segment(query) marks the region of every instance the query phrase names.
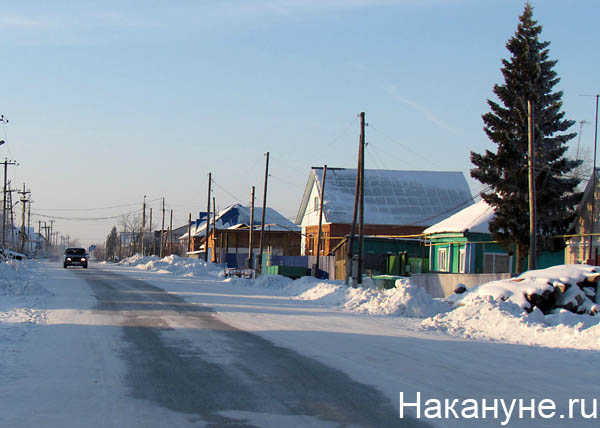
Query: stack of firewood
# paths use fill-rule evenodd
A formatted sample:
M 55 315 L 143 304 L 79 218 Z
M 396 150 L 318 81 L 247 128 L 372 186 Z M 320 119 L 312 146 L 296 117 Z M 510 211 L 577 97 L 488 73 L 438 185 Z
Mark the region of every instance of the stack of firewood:
M 564 309 L 572 312 L 581 314 L 585 313 L 593 315 L 600 311 L 600 299 L 598 299 L 599 290 L 598 283 L 600 279 L 600 273 L 593 273 L 580 282 L 571 284 L 558 281 L 549 282 L 550 287 L 543 291 L 525 295 L 531 306 L 527 311 L 531 312 L 535 306 L 540 309 L 544 314 L 550 313 L 557 309 Z M 517 278 L 512 281 L 520 282 L 525 279 Z

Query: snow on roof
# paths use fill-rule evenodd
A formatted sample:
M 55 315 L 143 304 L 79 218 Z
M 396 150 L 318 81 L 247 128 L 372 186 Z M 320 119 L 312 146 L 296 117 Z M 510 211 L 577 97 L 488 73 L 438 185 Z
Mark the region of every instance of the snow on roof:
M 239 204 L 235 204 L 224 209 L 217 213 L 216 222 L 217 229 L 238 229 L 242 226 L 248 226 L 250 223 L 250 207 L 246 207 Z M 267 207 L 265 215 L 265 229 L 271 231 L 300 231 L 299 227 L 276 211 L 274 209 Z M 206 229 L 206 221 L 204 220 L 192 228 L 191 236 L 204 236 Z M 260 227 L 262 218 L 262 207 L 255 207 L 253 221 L 254 227 Z M 187 233 L 180 238 L 183 239 L 187 238 Z M 211 219 L 211 229 L 212 227 L 212 217 Z
M 364 214 L 366 224 L 397 225 L 430 225 L 473 203 L 470 190 L 462 172 L 434 171 L 374 170 L 365 170 L 364 188 L 365 196 L 364 201 L 365 205 Z M 357 169 L 327 168 L 324 201 L 324 214 L 326 223 L 352 223 L 352 217 Z M 309 197 L 315 181 L 319 190 L 322 182 L 323 168 L 312 167 L 296 223 L 300 224 L 309 207 Z
M 423 233 L 427 234 L 431 234 L 449 232 L 456 232 L 489 233 L 489 222 L 495 215 L 494 209 L 483 200 L 468 207 L 432 226 L 426 229 Z

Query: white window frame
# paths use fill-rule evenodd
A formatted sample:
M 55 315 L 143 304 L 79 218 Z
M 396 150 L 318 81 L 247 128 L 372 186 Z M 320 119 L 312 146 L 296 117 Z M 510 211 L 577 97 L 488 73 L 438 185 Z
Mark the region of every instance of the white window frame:
M 466 247 L 459 248 L 459 273 L 466 273 L 466 268 L 467 262 L 466 264 L 467 252 L 467 247 L 465 246 Z
M 448 248 L 444 247 L 445 248 L 438 248 L 437 256 L 437 260 L 438 270 L 442 272 L 448 272 L 449 270 L 449 266 Z

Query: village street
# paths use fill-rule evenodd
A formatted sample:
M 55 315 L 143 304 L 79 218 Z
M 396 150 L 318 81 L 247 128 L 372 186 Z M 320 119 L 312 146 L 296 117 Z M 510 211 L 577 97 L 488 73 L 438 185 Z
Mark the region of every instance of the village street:
M 63 269 L 58 264 L 40 263 L 36 274 L 41 284 L 54 295 L 37 301 L 38 322 L 21 326 L 19 340 L 12 342 L 11 352 L 3 354 L 1 394 L 3 426 L 19 427 L 194 426 L 334 426 L 498 426 L 502 419 L 470 420 L 398 418 L 398 395 L 402 391 L 412 403 L 418 391 L 426 398 L 553 398 L 560 407 L 572 395 L 591 397 L 595 396 L 597 353 L 474 341 L 421 330 L 418 320 L 400 317 L 375 317 L 346 313 L 314 303 L 277 296 L 267 290 L 211 278 L 190 278 L 117 266 L 91 264 L 89 269 Z M 524 420 L 514 417 L 507 426 L 594 426 L 595 420 Z

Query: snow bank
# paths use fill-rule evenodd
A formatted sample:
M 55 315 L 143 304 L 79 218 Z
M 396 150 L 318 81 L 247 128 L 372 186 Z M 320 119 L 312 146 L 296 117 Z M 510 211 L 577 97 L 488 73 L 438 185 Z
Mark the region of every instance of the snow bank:
M 402 316 L 416 318 L 425 318 L 449 311 L 451 306 L 441 301 L 433 299 L 424 289 L 415 285 L 408 279 L 396 280 L 395 288 L 386 290 L 370 289 L 349 289 L 347 301 L 343 305 L 344 309 L 356 312 L 381 315 L 389 315 Z
M 396 281 L 396 288 L 386 290 L 380 289 L 350 288 L 344 285 L 342 281 L 329 281 L 308 277 L 293 280 L 279 276 L 263 276 L 256 280 L 236 280 L 235 284 L 268 289 L 273 294 L 288 296 L 295 300 L 302 300 L 315 302 L 328 307 L 335 307 L 348 312 L 376 315 L 401 316 L 423 318 L 431 316 L 450 310 L 450 305 L 434 299 L 421 288 L 413 284 L 409 279 Z
M 529 271 L 512 280 L 493 281 L 471 289 L 461 295 L 455 295 L 449 300 L 456 306 L 452 311 L 431 317 L 422 322 L 422 328 L 445 332 L 453 335 L 486 340 L 498 340 L 521 344 L 565 348 L 600 350 L 600 316 L 583 314 L 560 308 L 549 309 L 545 315 L 539 307 L 546 307 L 534 296 L 544 296 L 555 304 L 572 309 L 589 308 L 591 313 L 595 313 L 595 287 L 585 287 L 577 286 L 595 279 L 598 267 L 585 265 L 562 265 L 546 269 Z
M 35 271 L 33 262 L 24 260 L 22 261 L 13 260 L 6 262 L 0 262 L 0 296 L 45 296 L 52 294 L 37 282 L 36 278 Z
M 213 264 L 209 264 L 202 260 L 187 258 L 182 258 L 176 255 L 171 255 L 161 259 L 157 256 L 142 256 L 138 254 L 123 260 L 118 264 L 131 266 L 141 270 L 151 271 L 159 273 L 171 273 L 177 275 L 192 277 L 199 277 L 208 275 L 212 277 L 218 277 L 223 275 L 223 269 Z
M 585 315 L 580 315 L 564 310 L 558 310 L 555 314 L 545 315 L 536 308 L 533 312 L 527 313 L 517 304 L 511 301 L 497 300 L 490 296 L 475 298 L 451 311 L 425 319 L 421 324 L 424 329 L 445 332 L 452 335 L 481 340 L 498 341 L 528 345 L 544 346 L 556 348 L 568 348 L 592 350 L 600 350 L 600 317 Z

